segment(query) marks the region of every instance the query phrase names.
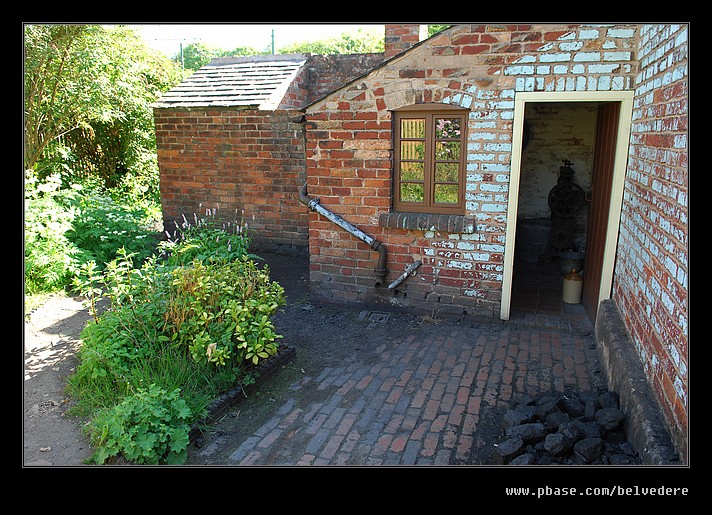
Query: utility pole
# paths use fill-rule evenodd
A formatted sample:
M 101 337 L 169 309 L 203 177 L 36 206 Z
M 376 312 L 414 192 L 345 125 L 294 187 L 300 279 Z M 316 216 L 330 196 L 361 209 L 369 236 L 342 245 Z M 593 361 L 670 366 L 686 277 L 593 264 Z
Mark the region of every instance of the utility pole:
M 272 29 L 271 32 L 271 47 L 272 55 L 276 54 L 275 53 L 274 36 L 274 29 Z

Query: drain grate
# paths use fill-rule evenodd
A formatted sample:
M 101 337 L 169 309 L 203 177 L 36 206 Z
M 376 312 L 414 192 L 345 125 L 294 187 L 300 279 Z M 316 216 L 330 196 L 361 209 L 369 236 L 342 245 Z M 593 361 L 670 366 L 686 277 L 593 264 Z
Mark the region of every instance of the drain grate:
M 372 322 L 382 323 L 386 323 L 390 317 L 390 313 L 373 311 L 368 313 L 368 320 Z

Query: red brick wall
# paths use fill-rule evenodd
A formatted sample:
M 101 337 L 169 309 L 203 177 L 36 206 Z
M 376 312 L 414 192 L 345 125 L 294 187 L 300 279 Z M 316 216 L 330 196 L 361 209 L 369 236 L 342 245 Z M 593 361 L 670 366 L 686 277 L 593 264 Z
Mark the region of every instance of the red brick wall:
M 298 188 L 306 181 L 302 113 L 299 109 L 313 100 L 374 68 L 383 61 L 383 54 L 359 54 L 341 56 L 307 56 L 305 65 L 299 70 L 280 102 L 278 111 L 241 110 L 237 108 L 188 108 L 154 109 L 164 224 L 170 231 L 175 228 L 174 220 L 181 220 L 183 215 L 191 219 L 194 213 L 201 217 L 207 209 L 218 208 L 219 217 L 247 224 L 253 236 L 253 247 L 285 251 L 306 250 L 308 233 L 308 214 L 298 202 Z
M 303 125 L 294 121 L 301 118 L 303 113 L 296 111 L 241 111 L 233 109 L 175 109 L 154 109 L 159 166 L 161 173 L 161 191 L 164 226 L 172 231 L 174 227 L 173 220 L 181 220 L 184 214 L 190 220 L 195 212 L 201 218 L 207 209 L 217 209 L 217 217 L 231 222 L 246 223 L 253 237 L 253 248 L 292 251 L 307 248 L 307 214 L 298 199 L 298 189 L 305 179 L 304 146 Z
M 315 101 L 327 94 L 362 75 L 369 72 L 384 61 L 384 53 L 370 53 L 366 54 L 334 55 L 311 55 L 306 64 L 305 82 L 308 89 L 308 99 L 302 105 Z
M 303 66 L 297 73 L 290 84 L 285 94 L 278 105 L 279 109 L 285 110 L 300 109 L 307 103 L 309 95 L 308 74 Z
M 687 197 L 687 31 L 685 26 L 659 25 L 578 26 L 578 25 L 470 25 L 453 27 L 359 80 L 307 108 L 307 177 L 310 196 L 319 197 L 323 205 L 384 244 L 388 250 L 386 285 L 398 277 L 408 265 L 419 259 L 424 264 L 395 291 L 373 287 L 377 253 L 317 213 L 310 213 L 310 276 L 316 290 L 334 300 L 378 302 L 446 315 L 498 317 L 501 301 L 514 99 L 518 91 L 635 91 L 634 116 L 612 296 L 620 310 L 648 374 L 678 448 L 684 455 L 687 447 L 688 266 Z M 432 218 L 409 225 L 391 212 L 391 111 L 397 108 L 428 102 L 453 104 L 469 109 L 465 224 L 474 223 L 475 231 L 451 230 L 448 222 Z
M 385 57 L 388 59 L 408 49 L 421 40 L 426 38 L 428 34 L 421 32 L 424 27 L 427 31 L 427 25 L 411 24 L 385 24 L 385 39 L 384 43 L 385 49 Z
M 637 29 L 633 26 L 585 27 L 574 25 L 466 25 L 449 28 L 367 76 L 307 108 L 307 170 L 309 194 L 321 198 L 321 203 L 385 245 L 388 250 L 389 283 L 398 277 L 411 262 L 422 260 L 418 273 L 395 291 L 374 288 L 373 270 L 378 256 L 364 244 L 313 212 L 310 219 L 311 279 L 334 298 L 386 303 L 446 315 L 498 318 L 501 302 L 514 99 L 516 91 L 551 91 L 633 89 L 635 69 L 633 61 Z M 449 231 L 449 220 L 427 218 L 416 231 L 389 214 L 391 203 L 391 110 L 422 103 L 450 103 L 469 110 L 466 194 L 466 226 L 475 226 L 475 231 Z
M 687 123 L 688 111 L 688 80 L 687 73 L 688 33 L 685 26 L 653 25 L 641 28 L 638 56 L 639 66 L 627 176 L 625 186 L 613 290 L 613 297 L 642 359 L 650 382 L 656 392 L 678 448 L 686 455 L 687 450 L 688 412 L 688 169 Z

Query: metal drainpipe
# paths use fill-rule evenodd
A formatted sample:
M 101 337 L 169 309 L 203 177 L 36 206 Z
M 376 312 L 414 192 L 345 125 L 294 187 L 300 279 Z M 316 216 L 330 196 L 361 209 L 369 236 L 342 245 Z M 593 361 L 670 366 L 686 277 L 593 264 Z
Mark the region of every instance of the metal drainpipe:
M 319 198 L 313 199 L 308 196 L 307 191 L 307 182 L 299 190 L 299 196 L 300 202 L 304 204 L 312 210 L 317 212 L 330 220 L 351 234 L 367 244 L 373 249 L 379 251 L 379 257 L 378 264 L 374 271 L 377 278 L 375 285 L 377 287 L 381 287 L 388 272 L 386 267 L 387 255 L 387 250 L 383 244 L 360 230 L 334 213 L 320 205 Z

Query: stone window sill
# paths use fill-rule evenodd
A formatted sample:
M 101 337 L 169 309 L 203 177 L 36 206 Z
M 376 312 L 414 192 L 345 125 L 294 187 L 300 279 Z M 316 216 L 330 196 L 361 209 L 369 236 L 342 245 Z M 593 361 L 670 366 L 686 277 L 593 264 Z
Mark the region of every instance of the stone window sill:
M 467 234 L 471 234 L 475 232 L 475 223 L 474 219 L 468 218 L 463 215 L 456 215 L 434 214 L 403 212 L 389 212 L 379 214 L 379 226 L 384 227 L 417 230 Z

